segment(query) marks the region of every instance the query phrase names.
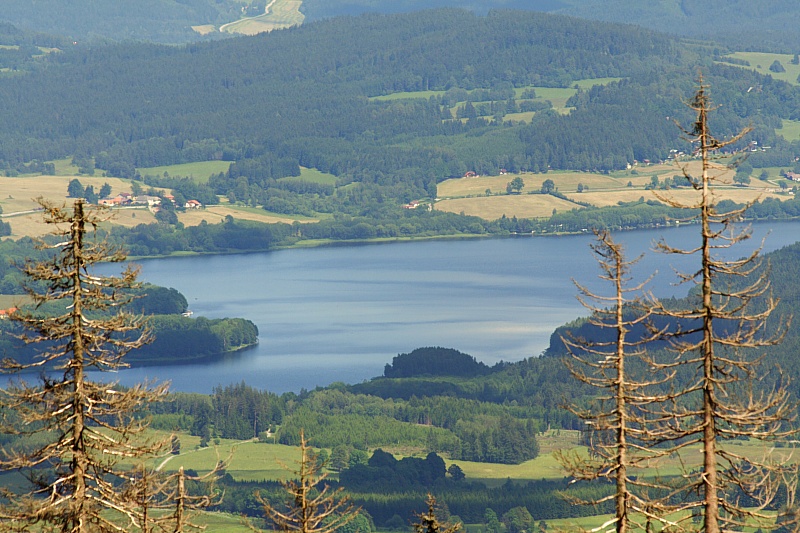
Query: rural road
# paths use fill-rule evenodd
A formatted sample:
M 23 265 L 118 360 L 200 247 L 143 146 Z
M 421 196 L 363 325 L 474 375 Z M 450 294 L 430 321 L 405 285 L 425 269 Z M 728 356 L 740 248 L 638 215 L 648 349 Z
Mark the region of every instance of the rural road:
M 264 14 L 254 17 L 243 18 L 223 25 L 219 28 L 219 32 L 225 32 L 226 28 L 234 24 L 237 24 L 243 21 L 255 19 L 269 14 L 270 8 L 274 5 L 277 0 L 271 0 L 269 4 L 266 5 Z

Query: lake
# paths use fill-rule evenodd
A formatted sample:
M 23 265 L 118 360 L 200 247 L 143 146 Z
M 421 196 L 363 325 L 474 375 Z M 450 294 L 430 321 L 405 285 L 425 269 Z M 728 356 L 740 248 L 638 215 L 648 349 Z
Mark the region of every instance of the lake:
M 172 381 L 172 390 L 209 393 L 214 386 L 241 382 L 278 393 L 324 386 L 336 381 L 356 383 L 379 375 L 395 355 L 428 345 L 455 348 L 491 365 L 501 360 L 514 361 L 538 355 L 549 345 L 549 338 L 555 327 L 586 314 L 575 297 L 577 293 L 572 278 L 597 291 L 608 291 L 598 279 L 599 270 L 590 250 L 592 235 L 425 241 L 384 244 L 295 249 L 253 254 L 182 257 L 140 261 L 142 280 L 177 289 L 185 295 L 195 316 L 248 318 L 260 329 L 260 345 L 213 363 L 128 369 L 115 376 L 125 385 L 145 380 Z M 697 240 L 697 225 L 663 230 L 616 233 L 615 239 L 624 244 L 629 258 L 646 253 L 634 271 L 638 283 L 653 271 L 660 271 L 649 287 L 659 296 L 684 295 L 689 286 L 675 286 L 674 267 L 686 272 L 698 267 L 696 258 L 651 253 L 653 241 L 661 234 L 669 244 L 684 246 Z M 800 234 L 800 221 L 754 225 L 755 238 L 737 247 L 734 255 L 742 256 L 757 245 L 770 228 L 765 248 L 766 252 L 795 242 Z M 118 272 L 119 268 L 103 267 L 103 274 Z

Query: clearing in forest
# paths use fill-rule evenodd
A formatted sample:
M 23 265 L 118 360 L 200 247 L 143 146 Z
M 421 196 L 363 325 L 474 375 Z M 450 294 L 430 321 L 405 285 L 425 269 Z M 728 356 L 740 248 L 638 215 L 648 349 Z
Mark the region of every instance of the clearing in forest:
M 220 27 L 220 32 L 244 34 L 245 35 L 254 35 L 260 33 L 301 25 L 306 17 L 299 11 L 303 0 L 272 0 L 267 6 L 264 14 L 259 16 L 241 19 L 224 25 Z

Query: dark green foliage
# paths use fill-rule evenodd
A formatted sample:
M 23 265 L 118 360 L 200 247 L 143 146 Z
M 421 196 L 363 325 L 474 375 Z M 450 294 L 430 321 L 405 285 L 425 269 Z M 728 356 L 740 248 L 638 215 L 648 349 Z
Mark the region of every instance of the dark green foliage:
M 151 344 L 133 353 L 130 358 L 132 362 L 166 363 L 166 364 L 189 360 L 196 360 L 226 353 L 256 344 L 258 340 L 258 329 L 250 320 L 236 318 L 230 319 L 208 319 L 204 317 L 192 318 L 173 315 L 155 315 L 150 320 L 155 338 Z
M 82 198 L 84 194 L 84 188 L 78 179 L 71 179 L 68 185 L 67 191 L 67 195 L 72 198 Z
M 458 464 L 453 463 L 448 467 L 447 472 L 454 481 L 459 481 L 465 479 L 466 475 Z
M 530 533 L 534 522 L 533 518 L 527 508 L 520 506 L 508 510 L 502 517 L 502 521 L 505 525 L 508 532 L 511 533 Z
M 135 298 L 129 305 L 130 308 L 141 314 L 148 315 L 161 315 L 180 314 L 188 311 L 188 304 L 185 296 L 175 289 L 162 287 L 150 284 L 145 284 L 135 292 Z
M 260 391 L 243 383 L 215 388 L 212 397 L 212 423 L 216 434 L 223 438 L 242 439 L 248 439 L 253 438 L 272 424 L 280 424 L 285 410 L 285 401 L 274 394 L 266 391 Z
M 394 357 L 391 364 L 387 364 L 384 370 L 384 376 L 390 378 L 410 377 L 427 375 L 434 376 L 475 376 L 489 374 L 492 370 L 483 363 L 478 361 L 473 357 L 453 349 L 437 347 L 417 348 L 409 353 L 399 355 Z
M 544 413 L 539 407 L 508 407 L 491 403 L 451 397 L 440 397 L 428 387 L 429 397 L 413 397 L 408 401 L 353 394 L 333 389 L 313 391 L 285 420 L 280 433 L 280 443 L 297 444 L 301 428 L 314 437 L 310 441 L 314 446 L 332 448 L 343 456 L 352 447 L 366 449 L 383 446 L 412 446 L 466 460 L 505 463 L 517 463 L 537 457 L 538 451 L 537 433 Z M 467 389 L 486 388 L 484 384 L 472 381 L 461 384 Z M 393 380 L 373 380 L 378 385 L 391 381 L 401 386 L 408 383 L 409 379 Z M 556 409 L 557 400 L 545 412 Z M 345 461 L 342 457 L 337 468 L 341 468 Z M 375 460 L 385 457 L 379 454 Z
M 786 71 L 785 67 L 781 64 L 779 60 L 776 59 L 769 67 L 769 71 L 776 73 L 781 73 Z
M 444 460 L 434 453 L 430 453 L 423 459 L 408 456 L 397 461 L 389 454 L 379 449 L 373 453 L 368 465 L 358 465 L 343 471 L 340 475 L 340 482 L 351 491 L 362 492 L 379 492 L 385 487 L 393 487 L 392 491 L 400 491 L 406 489 L 430 489 L 444 482 L 446 472 Z
M 258 333 L 256 326 L 250 321 L 243 319 L 207 319 L 203 317 L 193 319 L 175 315 L 153 315 L 149 320 L 155 339 L 153 343 L 130 353 L 128 360 L 131 365 L 156 364 L 175 364 L 188 361 L 196 361 L 230 352 L 257 343 Z M 9 335 L 14 332 L 14 324 L 1 322 L 0 331 L 4 332 L 4 340 L 0 341 L 0 346 L 8 350 L 14 350 L 22 361 L 32 360 L 35 355 L 34 351 Z

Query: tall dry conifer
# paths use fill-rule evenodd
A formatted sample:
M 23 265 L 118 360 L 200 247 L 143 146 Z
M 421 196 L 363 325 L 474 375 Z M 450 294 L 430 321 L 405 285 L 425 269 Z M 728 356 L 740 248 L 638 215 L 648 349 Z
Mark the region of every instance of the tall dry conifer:
M 259 496 L 268 519 L 273 523 L 276 530 L 288 533 L 335 533 L 337 529 L 353 521 L 358 515 L 360 508 L 355 507 L 347 496 L 343 496 L 341 487 L 332 491 L 328 485 L 322 485 L 327 476 L 322 470 L 324 465 L 319 463 L 301 430 L 300 437 L 300 449 L 301 455 L 296 473 L 297 478 L 282 483 L 289 498 L 284 508 L 278 508 Z
M 141 458 L 156 451 L 160 444 L 144 441 L 141 434 L 146 426 L 133 415 L 137 408 L 162 396 L 167 387 L 152 389 L 142 385 L 123 390 L 111 384 L 93 382 L 86 376 L 89 370 L 115 370 L 126 366 L 122 359 L 126 353 L 148 342 L 149 334 L 142 327 L 142 318 L 120 310 L 130 300 L 125 291 L 136 284 L 136 271 L 128 268 L 118 277 L 97 276 L 91 268 L 100 262 L 121 261 L 125 257 L 91 236 L 103 219 L 102 210 L 87 206 L 79 199 L 70 209 L 41 201 L 46 223 L 55 225 L 59 243 L 48 245 L 42 241 L 41 248 L 54 250 L 52 258 L 41 262 L 28 262 L 21 268 L 31 281 L 27 289 L 37 309 L 44 304 L 56 303 L 64 312 L 54 317 L 34 312 L 16 312 L 12 318 L 27 330 L 22 337 L 26 343 L 41 343 L 42 348 L 34 362 L 2 361 L 2 369 L 8 373 L 39 369 L 51 371 L 35 386 L 19 379 L 0 393 L 4 413 L 14 415 L 3 420 L 1 431 L 22 435 L 40 433 L 47 436 L 47 443 L 28 449 L 6 449 L 0 456 L 0 470 L 26 473 L 31 481 L 30 489 L 24 494 L 12 494 L 6 490 L 0 510 L 0 530 L 16 530 L 33 525 L 43 530 L 75 533 L 117 531 L 128 531 L 140 524 L 136 502 L 126 497 L 131 492 L 120 488 L 130 481 L 130 474 L 118 466 L 120 461 Z
M 608 295 L 602 295 L 576 282 L 581 304 L 591 312 L 589 322 L 606 341 L 570 337 L 563 339 L 572 357 L 566 363 L 573 376 L 580 381 L 598 389 L 599 395 L 590 407 L 567 406 L 568 410 L 585 422 L 591 454 L 588 458 L 574 452 L 558 451 L 556 457 L 568 473 L 577 480 L 608 480 L 615 484 L 615 493 L 599 500 L 575 502 L 596 505 L 611 500 L 615 501 L 615 516 L 602 527 L 614 525 L 616 533 L 626 533 L 633 528 L 644 528 L 635 517 L 642 517 L 646 520 L 657 518 L 648 514 L 654 503 L 646 496 L 657 488 L 653 480 L 645 480 L 636 469 L 663 455 L 662 451 L 648 447 L 649 425 L 654 419 L 648 408 L 666 398 L 648 391 L 674 377 L 674 370 L 655 375 L 649 372 L 650 362 L 644 349 L 645 344 L 658 338 L 661 332 L 645 327 L 651 317 L 654 303 L 643 292 L 647 281 L 631 286 L 630 268 L 639 260 L 627 261 L 622 246 L 614 241 L 608 232 L 597 232 L 597 241 L 591 246 L 601 270 L 599 278 L 613 286 Z M 629 334 L 638 331 L 638 337 Z M 651 331 L 642 336 L 641 331 Z
M 750 230 L 736 227 L 749 206 L 721 213 L 713 191 L 729 168 L 714 161 L 719 151 L 738 142 L 749 129 L 725 140 L 716 139 L 709 131 L 708 115 L 713 109 L 703 78 L 689 106 L 697 117 L 691 129 L 684 131 L 696 148 L 701 164 L 700 176 L 693 176 L 686 166 L 683 173 L 698 194 L 697 202 L 685 202 L 663 195 L 658 196 L 671 206 L 692 209 L 698 213 L 701 241 L 695 248 L 677 248 L 660 241 L 656 247 L 667 254 L 695 255 L 700 265 L 695 272 L 679 274 L 682 281 L 696 285 L 689 308 L 679 309 L 663 307 L 658 311 L 681 326 L 672 341 L 678 357 L 662 364 L 661 368 L 680 368 L 693 374 L 687 385 L 672 392 L 661 413 L 670 421 L 651 426 L 652 442 L 666 445 L 675 452 L 700 445 L 703 463 L 683 474 L 684 484 L 675 490 L 674 499 L 683 501 L 677 508 L 701 514 L 703 532 L 712 533 L 742 527 L 747 520 L 767 528 L 775 519 L 760 511 L 773 502 L 781 486 L 792 495 L 794 491 L 794 467 L 781 465 L 783 459 L 765 448 L 763 459 L 744 457 L 726 444 L 739 437 L 766 441 L 784 438 L 794 434 L 795 405 L 791 402 L 785 385 L 780 379 L 767 391 L 756 383 L 763 379 L 761 360 L 755 350 L 781 342 L 782 331 L 766 332 L 767 319 L 778 303 L 769 293 L 769 281 L 760 261 L 760 249 L 738 260 L 724 260 L 718 253 L 750 238 Z

